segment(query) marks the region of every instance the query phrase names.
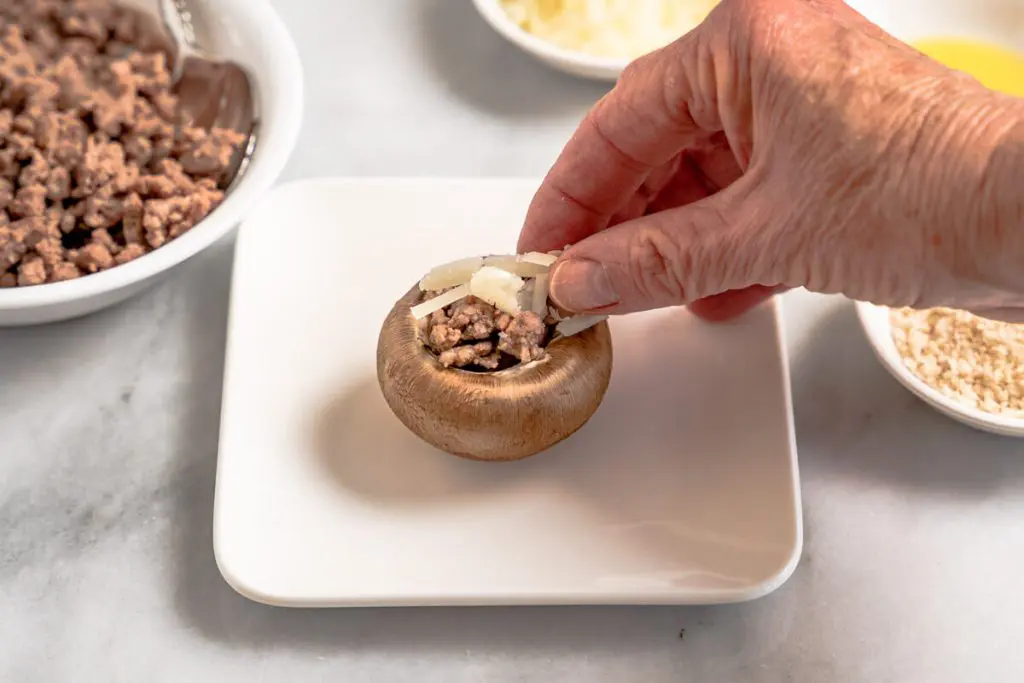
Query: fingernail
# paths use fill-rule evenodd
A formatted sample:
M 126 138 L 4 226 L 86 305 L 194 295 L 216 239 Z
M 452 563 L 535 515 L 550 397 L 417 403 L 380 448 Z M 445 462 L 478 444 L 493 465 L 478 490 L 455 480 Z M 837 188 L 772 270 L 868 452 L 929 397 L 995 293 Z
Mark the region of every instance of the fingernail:
M 551 275 L 550 294 L 558 305 L 573 312 L 582 312 L 606 307 L 618 303 L 619 299 L 603 264 L 587 259 L 570 259 L 556 265 Z

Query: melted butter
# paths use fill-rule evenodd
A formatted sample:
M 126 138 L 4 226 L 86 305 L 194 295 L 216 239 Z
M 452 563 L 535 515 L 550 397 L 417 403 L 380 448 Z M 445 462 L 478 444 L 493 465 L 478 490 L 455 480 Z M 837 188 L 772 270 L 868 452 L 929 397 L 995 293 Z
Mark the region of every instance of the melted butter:
M 967 73 L 977 79 L 988 88 L 1016 96 L 1024 97 L 1024 55 L 1016 53 L 1003 47 L 978 41 L 953 38 L 931 38 L 915 42 L 913 46 L 927 55 L 951 68 Z

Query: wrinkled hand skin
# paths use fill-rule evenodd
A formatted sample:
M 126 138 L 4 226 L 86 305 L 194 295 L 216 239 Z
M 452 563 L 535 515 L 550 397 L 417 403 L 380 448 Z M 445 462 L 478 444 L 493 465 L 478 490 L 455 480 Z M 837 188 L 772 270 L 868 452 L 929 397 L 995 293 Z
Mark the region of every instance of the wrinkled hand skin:
M 894 306 L 953 306 L 996 316 L 1024 306 L 1024 158 L 1024 108 L 1021 101 L 989 91 L 967 75 L 950 70 L 890 36 L 839 0 L 723 0 L 702 25 L 676 42 L 631 64 L 613 89 L 588 114 L 544 180 L 529 209 L 518 246 L 520 250 L 549 250 L 571 245 L 552 270 L 552 297 L 565 309 L 616 314 L 686 304 L 705 318 L 720 319 L 736 316 L 776 292 L 796 287 Z M 573 264 L 599 263 L 608 281 L 598 288 Z

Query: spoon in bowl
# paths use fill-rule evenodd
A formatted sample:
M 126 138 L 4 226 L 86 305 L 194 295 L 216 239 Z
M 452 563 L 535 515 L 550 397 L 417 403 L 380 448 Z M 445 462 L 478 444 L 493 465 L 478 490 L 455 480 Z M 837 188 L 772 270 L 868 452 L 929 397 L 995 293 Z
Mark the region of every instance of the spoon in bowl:
M 244 176 L 256 147 L 259 122 L 252 81 L 245 70 L 235 62 L 221 58 L 201 48 L 198 43 L 189 0 L 159 0 L 159 13 L 165 28 L 173 40 L 175 48 L 172 75 L 175 93 L 179 98 L 179 115 L 183 125 L 206 128 L 219 127 L 234 130 L 248 137 L 217 180 L 226 193 Z

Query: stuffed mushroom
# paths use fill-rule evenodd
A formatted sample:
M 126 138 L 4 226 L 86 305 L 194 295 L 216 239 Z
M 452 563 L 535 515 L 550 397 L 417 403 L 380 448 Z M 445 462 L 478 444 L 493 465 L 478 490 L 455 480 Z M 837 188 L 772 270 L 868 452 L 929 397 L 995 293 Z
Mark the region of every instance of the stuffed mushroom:
M 412 286 L 394 305 L 383 324 L 377 346 L 377 375 L 382 392 L 391 410 L 407 428 L 432 446 L 458 457 L 489 461 L 517 460 L 534 455 L 569 437 L 586 423 L 598 408 L 609 385 L 613 360 L 611 335 L 605 316 L 567 316 L 548 300 L 548 271 L 559 252 L 467 258 L 437 267 Z

